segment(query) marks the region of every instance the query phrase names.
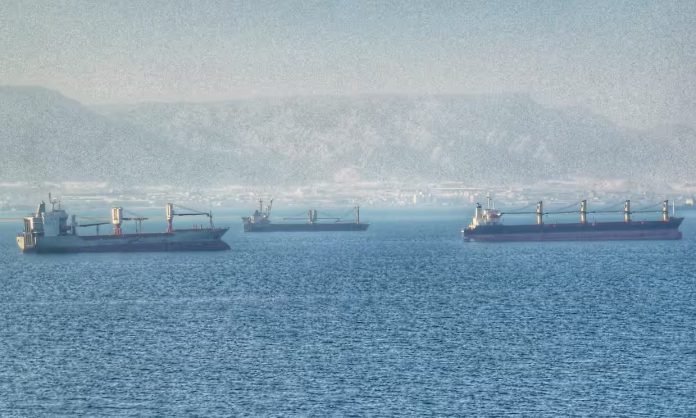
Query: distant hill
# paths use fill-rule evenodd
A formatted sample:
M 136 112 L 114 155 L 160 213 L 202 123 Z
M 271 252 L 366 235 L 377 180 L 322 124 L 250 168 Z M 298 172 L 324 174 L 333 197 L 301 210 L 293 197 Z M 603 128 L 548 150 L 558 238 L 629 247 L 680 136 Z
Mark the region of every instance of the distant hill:
M 0 155 L 0 180 L 5 181 L 55 182 L 70 181 L 104 181 L 118 185 L 164 184 L 184 184 L 204 180 L 204 177 L 192 178 L 198 167 L 210 164 L 206 156 L 190 153 L 188 148 L 174 146 L 157 132 L 146 130 L 127 122 L 98 114 L 91 109 L 54 91 L 36 87 L 0 87 L 0 146 L 3 151 Z M 202 186 L 211 185 L 203 181 Z
M 547 179 L 599 178 L 629 180 L 649 185 L 691 181 L 696 177 L 696 131 L 687 127 L 668 126 L 649 131 L 627 130 L 580 108 L 547 108 L 522 95 L 472 96 L 407 96 L 307 97 L 205 103 L 145 104 L 88 108 L 49 89 L 0 86 L 0 146 L 7 151 L 0 154 L 0 177 L 5 180 L 102 180 L 117 184 L 188 184 L 202 187 L 227 184 L 290 185 L 318 182 L 388 181 L 413 182 L 454 180 L 480 185 L 524 184 Z

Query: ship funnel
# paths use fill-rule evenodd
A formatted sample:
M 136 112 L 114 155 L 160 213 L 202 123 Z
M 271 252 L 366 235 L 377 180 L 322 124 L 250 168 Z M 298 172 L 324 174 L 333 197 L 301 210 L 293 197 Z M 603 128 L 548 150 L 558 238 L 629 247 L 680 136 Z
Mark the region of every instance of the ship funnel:
M 626 200 L 624 206 L 624 221 L 627 222 L 631 222 L 631 204 L 630 200 Z
M 543 224 L 543 214 L 544 216 L 543 209 L 543 201 L 539 201 L 537 204 L 536 211 L 536 222 L 539 226 Z
M 669 202 L 668 200 L 664 200 L 662 204 L 662 220 L 666 222 L 667 222 L 670 220 L 669 209 Z
M 585 224 L 587 223 L 587 201 L 583 199 L 580 203 L 580 223 Z
M 114 226 L 114 235 L 120 236 L 122 232 L 121 228 L 122 218 L 122 208 L 120 207 L 115 207 L 117 208 L 112 208 L 112 223 Z

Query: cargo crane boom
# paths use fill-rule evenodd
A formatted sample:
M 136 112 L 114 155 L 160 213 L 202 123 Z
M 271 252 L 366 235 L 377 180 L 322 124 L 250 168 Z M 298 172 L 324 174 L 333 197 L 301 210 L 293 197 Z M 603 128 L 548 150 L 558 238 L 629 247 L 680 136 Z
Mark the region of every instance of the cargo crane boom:
M 99 236 L 100 234 L 100 226 L 103 225 L 108 225 L 112 223 L 110 222 L 94 222 L 96 223 L 80 224 L 75 226 L 80 228 L 87 227 L 96 227 L 96 235 Z
M 204 216 L 208 217 L 210 224 L 210 228 L 213 229 L 214 227 L 212 211 L 208 212 L 199 211 L 194 209 L 187 208 L 180 205 L 175 205 L 171 203 L 167 203 L 166 208 L 167 232 L 171 233 L 174 231 L 173 226 L 173 216 Z M 174 209 L 179 208 L 189 212 L 179 212 Z

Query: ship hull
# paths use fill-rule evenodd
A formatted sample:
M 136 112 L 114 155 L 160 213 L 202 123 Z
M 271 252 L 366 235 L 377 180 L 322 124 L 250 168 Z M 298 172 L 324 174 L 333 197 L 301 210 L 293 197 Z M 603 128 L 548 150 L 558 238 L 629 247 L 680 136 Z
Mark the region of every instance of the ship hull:
M 142 252 L 183 251 L 213 251 L 230 250 L 230 246 L 220 239 L 228 229 L 223 227 L 214 229 L 189 229 L 179 230 L 169 233 L 134 234 L 90 236 L 71 235 L 52 237 L 37 236 L 34 242 L 30 242 L 32 238 L 24 236 L 17 236 L 17 244 L 23 252 L 32 253 L 61 253 L 100 252 Z
M 366 223 L 331 223 L 299 224 L 276 224 L 270 223 L 264 224 L 244 223 L 244 232 L 315 232 L 338 231 L 365 231 L 370 225 Z
M 677 240 L 682 238 L 682 233 L 677 229 L 684 218 L 672 218 L 668 221 L 604 222 L 606 223 L 570 224 L 518 225 L 490 225 L 468 228 L 463 231 L 464 239 L 469 241 L 492 242 L 531 241 L 589 241 L 612 240 Z

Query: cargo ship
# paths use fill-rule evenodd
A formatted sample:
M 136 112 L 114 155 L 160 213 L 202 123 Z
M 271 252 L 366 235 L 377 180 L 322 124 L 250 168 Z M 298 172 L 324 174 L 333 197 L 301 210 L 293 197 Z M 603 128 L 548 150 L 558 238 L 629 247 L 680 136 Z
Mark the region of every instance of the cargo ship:
M 334 231 L 366 231 L 370 224 L 360 222 L 360 209 L 358 205 L 353 208 L 354 214 L 354 220 L 349 222 L 343 220 L 339 217 L 319 217 L 317 211 L 313 209 L 308 210 L 306 217 L 298 218 L 283 218 L 283 221 L 292 221 L 303 220 L 306 222 L 281 222 L 275 223 L 271 221 L 270 217 L 273 200 L 264 208 L 263 200 L 259 200 L 259 207 L 251 216 L 242 218 L 244 228 L 244 232 L 311 232 Z
M 167 231 L 159 233 L 142 233 L 142 221 L 148 219 L 140 216 L 124 217 L 124 209 L 120 207 L 112 208 L 110 221 L 78 224 L 76 215 L 72 215 L 68 224 L 68 215 L 57 200 L 53 200 L 49 197 L 51 209 L 47 210 L 46 203 L 42 201 L 38 206 L 36 213 L 24 218 L 24 231 L 17 235 L 16 240 L 21 251 L 27 253 L 64 253 L 87 252 L 119 252 L 227 250 L 231 247 L 221 239 L 229 228 L 216 228 L 213 223 L 212 213 L 187 209 L 169 202 L 166 206 Z M 192 228 L 174 229 L 172 219 L 176 216 L 208 216 L 210 225 L 202 225 Z M 136 221 L 136 233 L 123 233 L 122 226 L 123 221 Z M 78 228 L 96 227 L 96 235 L 78 235 Z M 109 224 L 113 225 L 113 233 L 100 235 L 99 226 Z
M 668 200 L 663 200 L 661 210 L 641 210 L 631 211 L 631 200 L 625 200 L 623 210 L 610 210 L 588 211 L 586 199 L 580 202 L 579 210 L 571 211 L 545 212 L 543 201 L 538 201 L 535 212 L 503 212 L 492 207 L 490 197 L 486 209 L 477 203 L 471 224 L 462 231 L 463 238 L 467 241 L 498 242 L 511 241 L 572 241 L 595 240 L 677 240 L 682 238 L 682 234 L 678 229 L 684 218 L 670 216 Z M 536 216 L 536 224 L 514 225 L 504 225 L 501 218 L 506 215 L 532 214 Z M 550 214 L 570 214 L 579 213 L 579 223 L 546 223 L 543 218 Z M 588 222 L 587 215 L 597 213 L 623 213 L 623 221 Z M 651 213 L 660 213 L 660 220 L 633 220 L 632 215 L 636 213 Z

